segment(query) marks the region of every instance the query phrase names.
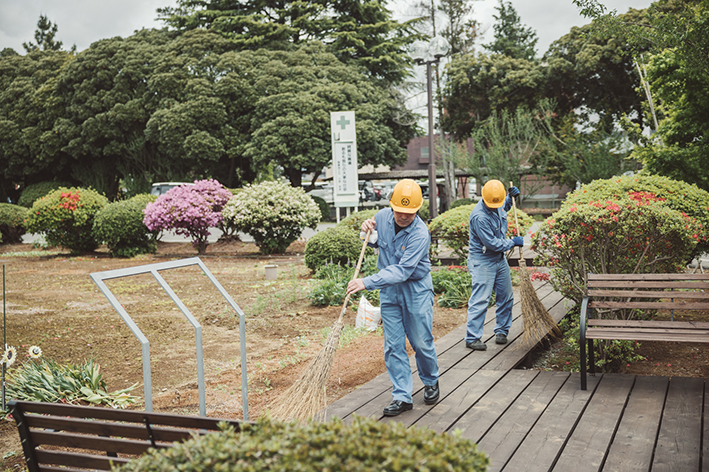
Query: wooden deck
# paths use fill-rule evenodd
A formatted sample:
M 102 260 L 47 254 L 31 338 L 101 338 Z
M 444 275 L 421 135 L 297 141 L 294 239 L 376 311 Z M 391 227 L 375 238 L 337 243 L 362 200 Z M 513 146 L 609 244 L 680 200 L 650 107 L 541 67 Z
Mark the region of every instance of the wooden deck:
M 473 440 L 490 458 L 489 471 L 531 472 L 542 471 L 574 472 L 593 471 L 694 471 L 709 470 L 709 407 L 703 378 L 644 377 L 618 374 L 589 376 L 588 391 L 580 390 L 579 374 L 515 369 L 526 357 L 527 351 L 518 347 L 522 324 L 519 301 L 516 296 L 514 319 L 507 346 L 495 345 L 493 338 L 494 316 L 489 313 L 484 332 L 488 351 L 471 351 L 464 346 L 465 326 L 461 326 L 436 342 L 440 373 L 441 400 L 434 406 L 423 404 L 423 385 L 414 373 L 414 409 L 394 418 L 381 417 L 382 410 L 391 400 L 391 385 L 386 372 L 328 407 L 328 417 L 338 416 L 348 422 L 353 413 L 446 432 L 461 430 L 462 436 Z M 560 320 L 570 307 L 569 302 L 553 291 L 550 285 L 535 283 L 538 295 L 551 315 Z M 412 357 L 412 371 L 417 371 Z

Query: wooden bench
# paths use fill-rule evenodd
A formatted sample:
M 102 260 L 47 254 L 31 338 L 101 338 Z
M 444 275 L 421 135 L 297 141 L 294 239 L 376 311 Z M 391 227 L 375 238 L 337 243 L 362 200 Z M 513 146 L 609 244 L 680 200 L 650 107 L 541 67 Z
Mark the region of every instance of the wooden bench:
M 175 442 L 191 438 L 195 434 L 203 434 L 219 430 L 218 425 L 222 420 L 240 430 L 241 422 L 233 420 L 146 412 L 39 402 L 12 401 L 8 403 L 10 413 L 16 422 L 27 466 L 29 472 L 53 471 L 72 472 L 91 470 L 111 470 L 111 464 L 120 465 L 144 453 L 150 448 L 168 448 Z
M 580 350 L 581 390 L 587 390 L 586 375 L 586 350 L 588 349 L 588 362 L 590 373 L 595 373 L 594 351 L 593 340 L 618 340 L 686 342 L 709 343 L 709 322 L 687 321 L 674 321 L 674 310 L 709 310 L 709 274 L 589 274 L 586 295 L 582 301 L 580 317 Z M 671 310 L 671 321 L 611 319 L 592 315 L 602 315 L 628 309 L 647 311 L 654 310 Z

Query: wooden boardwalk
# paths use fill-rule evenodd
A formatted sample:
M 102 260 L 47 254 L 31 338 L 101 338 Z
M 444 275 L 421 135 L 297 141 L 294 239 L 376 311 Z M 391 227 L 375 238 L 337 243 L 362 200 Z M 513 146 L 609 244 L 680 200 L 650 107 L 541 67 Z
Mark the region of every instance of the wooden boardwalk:
M 522 328 L 519 300 L 517 296 L 513 312 L 515 317 L 507 346 L 496 345 L 493 338 L 494 316 L 489 312 L 484 334 L 488 351 L 470 351 L 464 343 L 465 326 L 461 326 L 436 342 L 439 363 L 441 399 L 435 406 L 423 404 L 423 385 L 414 373 L 414 409 L 394 418 L 381 417 L 382 410 L 391 400 L 389 377 L 384 373 L 328 407 L 328 417 L 339 417 L 349 422 L 353 414 L 448 432 L 460 429 L 462 436 L 473 440 L 490 458 L 489 471 L 531 472 L 542 471 L 574 472 L 595 471 L 709 471 L 709 407 L 703 378 L 682 378 L 650 377 L 616 374 L 589 376 L 588 391 L 580 390 L 579 374 L 516 369 L 528 353 L 518 345 Z M 559 321 L 571 306 L 547 283 L 535 283 L 538 295 L 551 315 Z M 412 356 L 412 371 L 417 372 Z

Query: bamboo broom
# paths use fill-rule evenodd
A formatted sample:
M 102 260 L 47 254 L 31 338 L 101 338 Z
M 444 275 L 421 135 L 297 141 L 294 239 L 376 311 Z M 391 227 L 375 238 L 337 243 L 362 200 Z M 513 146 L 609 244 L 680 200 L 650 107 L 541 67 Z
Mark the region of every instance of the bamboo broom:
M 539 299 L 531 281 L 530 273 L 526 266 L 526 262 L 523 256 L 523 249 L 520 245 L 519 250 L 519 261 L 521 286 L 520 290 L 521 298 L 521 305 L 523 320 L 523 334 L 521 340 L 521 348 L 530 348 L 534 346 L 549 334 L 554 338 L 559 338 L 562 334 L 557 324 L 545 308 Z M 515 199 L 512 198 L 515 222 L 518 236 L 522 236 L 520 232 L 516 208 Z M 509 186 L 512 187 L 512 181 Z
M 347 294 L 338 319 L 334 324 L 322 348 L 301 374 L 298 380 L 274 401 L 269 407 L 270 413 L 273 418 L 284 420 L 307 420 L 313 418 L 324 420 L 325 408 L 327 406 L 326 385 L 334 360 L 335 352 L 339 344 L 340 336 L 344 326 L 343 320 L 351 294 Z M 352 280 L 358 277 L 371 232 L 371 229 L 366 234 Z

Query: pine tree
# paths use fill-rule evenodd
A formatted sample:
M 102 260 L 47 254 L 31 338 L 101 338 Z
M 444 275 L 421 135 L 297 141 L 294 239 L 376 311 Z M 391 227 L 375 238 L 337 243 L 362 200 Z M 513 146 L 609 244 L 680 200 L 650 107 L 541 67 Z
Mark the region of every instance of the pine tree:
M 501 54 L 516 59 L 522 59 L 533 61 L 536 55 L 536 44 L 538 40 L 536 33 L 531 27 L 527 27 L 521 23 L 521 20 L 517 12 L 509 1 L 500 0 L 499 6 L 495 7 L 499 14 L 494 16 L 496 22 L 493 27 L 494 31 L 494 39 L 492 43 L 482 46 L 493 54 Z

